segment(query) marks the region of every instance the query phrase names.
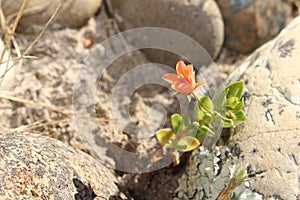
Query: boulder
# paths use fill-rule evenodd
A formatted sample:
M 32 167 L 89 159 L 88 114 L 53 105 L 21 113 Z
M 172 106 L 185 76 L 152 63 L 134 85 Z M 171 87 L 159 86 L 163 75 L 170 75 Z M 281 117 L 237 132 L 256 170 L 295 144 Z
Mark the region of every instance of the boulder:
M 97 11 L 101 4 L 102 0 L 67 0 L 62 2 L 62 6 L 55 17 L 55 20 L 49 26 L 53 29 L 59 29 L 67 27 L 72 28 L 78 28 L 85 24 L 92 15 Z M 32 25 L 45 25 L 61 2 L 60 0 L 50 0 L 52 1 L 44 0 L 30 0 L 27 5 L 23 13 L 18 29 L 20 31 L 30 30 L 32 27 Z M 17 13 L 21 7 L 23 0 L 9 0 L 7 1 L 3 1 L 1 6 L 5 16 L 6 16 L 6 20 L 10 20 L 15 17 Z
M 229 49 L 234 50 L 240 53 L 249 53 L 258 47 L 265 42 L 273 37 L 284 27 L 288 20 L 291 15 L 291 7 L 285 2 L 281 0 L 269 0 L 265 1 L 257 0 L 250 0 L 244 1 L 240 0 L 236 1 L 226 0 L 217 0 L 217 5 L 218 4 L 223 16 L 225 27 L 225 46 Z
M 88 155 L 82 152 L 65 145 L 60 141 L 36 134 L 24 133 L 7 133 L 0 135 L 0 199 L 109 199 L 117 196 L 119 191 L 116 185 L 116 179 L 108 169 L 102 164 Z
M 112 6 L 116 17 L 122 31 L 142 27 L 159 27 L 168 28 L 182 33 L 187 35 L 200 43 L 213 58 L 217 57 L 223 44 L 224 28 L 222 17 L 219 9 L 214 0 L 190 0 L 190 1 L 174 0 L 112 0 Z M 153 59 L 151 60 L 160 61 L 168 58 L 160 58 L 167 55 L 161 56 L 162 52 L 160 51 L 156 51 L 146 55 Z M 166 64 L 173 64 L 175 59 Z M 179 41 L 171 41 L 174 42 L 181 42 Z M 161 37 L 158 34 L 157 37 Z
M 295 200 L 300 198 L 299 178 L 300 166 L 300 136 L 299 132 L 300 114 L 300 70 L 299 66 L 300 56 L 300 17 L 297 17 L 273 40 L 264 45 L 256 51 L 237 68 L 230 76 L 228 82 L 233 82 L 239 80 L 244 80 L 245 84 L 245 111 L 248 117 L 243 126 L 238 126 L 232 142 L 237 144 L 240 150 L 239 160 L 249 164 L 249 173 L 253 177 L 250 182 L 250 186 L 266 197 L 276 196 L 285 199 Z
M 297 17 L 273 40 L 263 45 L 244 61 L 229 77 L 227 84 L 237 81 L 243 80 L 245 84 L 245 91 L 244 96 L 245 102 L 245 106 L 244 110 L 247 115 L 246 121 L 231 131 L 233 134 L 230 140 L 230 144 L 226 147 L 221 146 L 213 148 L 211 152 L 207 152 L 202 149 L 194 151 L 190 159 L 185 173 L 179 180 L 179 186 L 175 195 L 179 199 L 214 199 L 228 181 L 230 176 L 228 168 L 234 169 L 241 162 L 246 165 L 250 179 L 234 193 L 234 199 L 250 199 L 254 200 L 271 199 L 281 199 L 298 200 L 300 197 L 299 178 L 300 166 L 300 136 L 299 132 L 300 114 L 300 69 L 298 66 L 300 59 L 300 17 Z

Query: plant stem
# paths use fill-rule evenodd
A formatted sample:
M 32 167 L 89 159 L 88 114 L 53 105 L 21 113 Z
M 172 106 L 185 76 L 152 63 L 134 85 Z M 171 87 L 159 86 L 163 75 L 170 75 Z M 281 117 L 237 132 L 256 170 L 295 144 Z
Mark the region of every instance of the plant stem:
M 225 117 L 219 113 L 218 112 L 214 112 L 214 116 L 218 115 L 216 116 L 218 116 L 225 121 L 231 123 L 232 121 L 232 120 Z
M 199 99 L 199 97 L 198 99 L 194 92 L 192 92 L 193 97 L 195 98 L 201 107 L 204 107 L 202 108 L 212 116 L 215 116 L 215 113 L 214 113 L 209 110 L 208 109 Z

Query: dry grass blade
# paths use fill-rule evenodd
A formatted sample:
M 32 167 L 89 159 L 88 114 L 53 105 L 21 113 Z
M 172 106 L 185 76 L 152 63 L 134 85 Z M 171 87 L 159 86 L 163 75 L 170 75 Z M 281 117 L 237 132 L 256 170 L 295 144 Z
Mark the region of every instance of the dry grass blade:
M 25 56 L 20 55 L 22 56 L 18 57 L 15 57 L 10 59 L 4 60 L 6 61 L 2 61 L 1 60 L 0 65 L 3 64 L 7 63 L 11 61 L 15 61 L 16 62 L 21 60 L 22 59 L 36 59 L 39 57 L 33 56 L 29 56 L 31 55 Z M 1 77 L 0 75 L 0 79 L 3 78 L 4 75 L 2 75 Z
M 17 58 L 9 59 L 10 60 L 14 60 L 19 61 L 23 59 L 24 58 L 33 58 L 30 56 L 26 56 L 32 48 L 42 36 L 47 29 L 49 25 L 57 14 L 62 5 L 62 1 L 57 7 L 53 14 L 52 14 L 50 18 L 44 26 L 43 28 L 34 40 L 27 48 L 22 55 L 18 49 L 18 44 L 17 46 L 15 41 L 14 45 L 19 53 Z M 14 34 L 22 15 L 28 2 L 28 0 L 24 0 L 22 5 L 18 13 L 15 21 L 13 27 L 13 29 L 9 31 L 8 38 L 6 39 L 5 46 L 1 54 L 0 64 L 4 63 L 8 63 L 10 61 L 3 61 L 4 54 L 9 47 L 10 41 L 14 38 Z M 6 68 L 4 73 L 0 76 L 0 85 L 6 73 L 13 68 L 16 64 L 15 62 L 13 65 Z M 1 25 L 3 26 L 2 22 L 3 23 L 5 23 L 5 19 L 1 8 L 0 11 Z M 1 4 L 2 0 L 1 2 L 0 0 L 0 6 Z
M 55 11 L 51 16 L 50 18 L 44 26 L 40 33 L 37 36 L 34 40 L 25 51 L 23 54 L 24 55 L 26 55 L 32 48 L 34 46 L 44 33 L 48 27 L 50 23 L 51 23 L 58 12 L 62 5 L 62 1 L 57 7 Z
M 2 8 L 2 0 L 0 0 L 0 17 L 1 29 L 4 34 L 6 27 L 5 22 L 5 18 Z
M 11 41 L 14 36 L 15 32 L 20 20 L 27 5 L 29 1 L 30 0 L 23 0 L 23 2 L 20 9 L 19 10 L 15 20 L 13 26 L 11 30 L 9 30 L 8 35 L 8 37 L 5 42 L 5 45 L 4 49 L 1 54 L 0 60 L 2 61 L 4 56 L 5 51 L 10 48 L 9 47 Z M 1 16 L 5 16 L 3 14 L 2 8 L 1 10 L 1 14 L 2 12 Z M 3 21 L 2 19 L 1 21 Z
M 0 93 L 0 98 L 10 100 L 16 102 L 25 104 L 34 108 L 42 108 L 50 110 L 54 112 L 62 114 L 69 117 L 72 116 L 72 112 L 71 111 L 67 111 L 63 110 L 60 108 L 47 105 L 41 103 L 37 103 L 32 101 L 19 98 L 7 95 L 8 94 Z
M 16 128 L 11 129 L 3 128 L 3 127 L 1 128 L 7 131 L 14 132 L 30 132 L 42 127 L 53 126 L 54 126 L 58 124 L 65 124 L 70 123 L 71 119 L 69 118 L 65 118 L 67 119 L 56 120 L 50 121 L 40 120 L 30 124 L 21 126 Z
M 46 109 L 63 115 L 67 117 L 72 117 L 73 115 L 72 111 L 68 110 L 65 110 L 61 108 L 49 105 L 43 104 L 44 103 L 39 103 L 32 101 L 15 97 L 8 95 L 4 93 L 0 93 L 0 98 L 5 99 L 16 102 L 25 104 L 25 105 L 29 106 L 29 107 Z M 108 122 L 112 121 L 111 119 L 99 118 L 81 118 L 83 119 L 92 120 L 100 123 L 103 122 Z

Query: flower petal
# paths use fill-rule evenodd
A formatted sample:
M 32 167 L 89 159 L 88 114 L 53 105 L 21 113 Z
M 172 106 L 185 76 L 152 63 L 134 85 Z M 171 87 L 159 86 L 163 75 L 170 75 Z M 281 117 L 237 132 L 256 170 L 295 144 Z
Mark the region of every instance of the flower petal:
M 176 82 L 180 82 L 179 77 L 178 79 L 178 75 L 169 73 L 170 74 L 165 74 L 162 78 L 166 81 L 172 84 L 174 84 Z
M 172 84 L 172 88 L 176 90 L 180 93 L 185 94 L 191 94 L 195 88 L 196 87 L 195 78 L 195 73 L 193 69 L 193 65 L 189 64 L 187 67 L 184 62 L 182 60 L 177 62 L 176 67 L 177 74 L 165 74 L 163 77 L 163 79 Z
M 176 83 L 172 85 L 172 89 L 173 88 L 179 92 L 179 93 L 184 94 L 191 94 L 193 92 L 194 88 L 190 86 L 192 85 L 181 82 L 176 82 Z
M 193 75 L 193 65 L 190 64 L 188 65 L 183 69 L 183 73 L 184 77 L 189 78 L 187 77 L 192 77 Z
M 177 74 L 185 75 L 184 74 L 184 70 L 186 66 L 185 63 L 181 60 L 177 62 L 176 67 Z
M 193 69 L 193 65 L 190 64 L 189 66 L 188 64 L 184 71 L 184 76 L 190 83 L 194 88 L 195 84 L 195 73 Z
M 178 75 L 181 75 L 187 79 L 188 81 L 192 86 L 193 87 L 195 87 L 195 72 L 193 70 L 193 65 L 190 64 L 186 66 L 184 62 L 182 60 L 178 62 L 177 62 L 176 66 L 176 70 Z

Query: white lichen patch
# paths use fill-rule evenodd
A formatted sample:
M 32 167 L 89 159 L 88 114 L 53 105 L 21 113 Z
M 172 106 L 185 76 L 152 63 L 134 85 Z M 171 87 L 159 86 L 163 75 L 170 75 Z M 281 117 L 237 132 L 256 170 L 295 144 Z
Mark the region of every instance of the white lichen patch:
M 228 160 L 223 163 L 221 156 L 221 152 L 219 147 L 216 147 L 210 152 L 201 147 L 200 149 L 194 152 L 190 160 L 189 167 L 185 175 L 183 175 L 179 181 L 179 186 L 176 191 L 175 200 L 184 199 L 215 199 L 221 191 L 229 181 L 232 175 L 235 170 L 239 166 Z M 253 193 L 251 189 L 246 189 L 246 185 L 242 184 L 234 193 L 235 198 L 245 199 L 250 197 L 254 200 L 262 200 L 261 195 Z

